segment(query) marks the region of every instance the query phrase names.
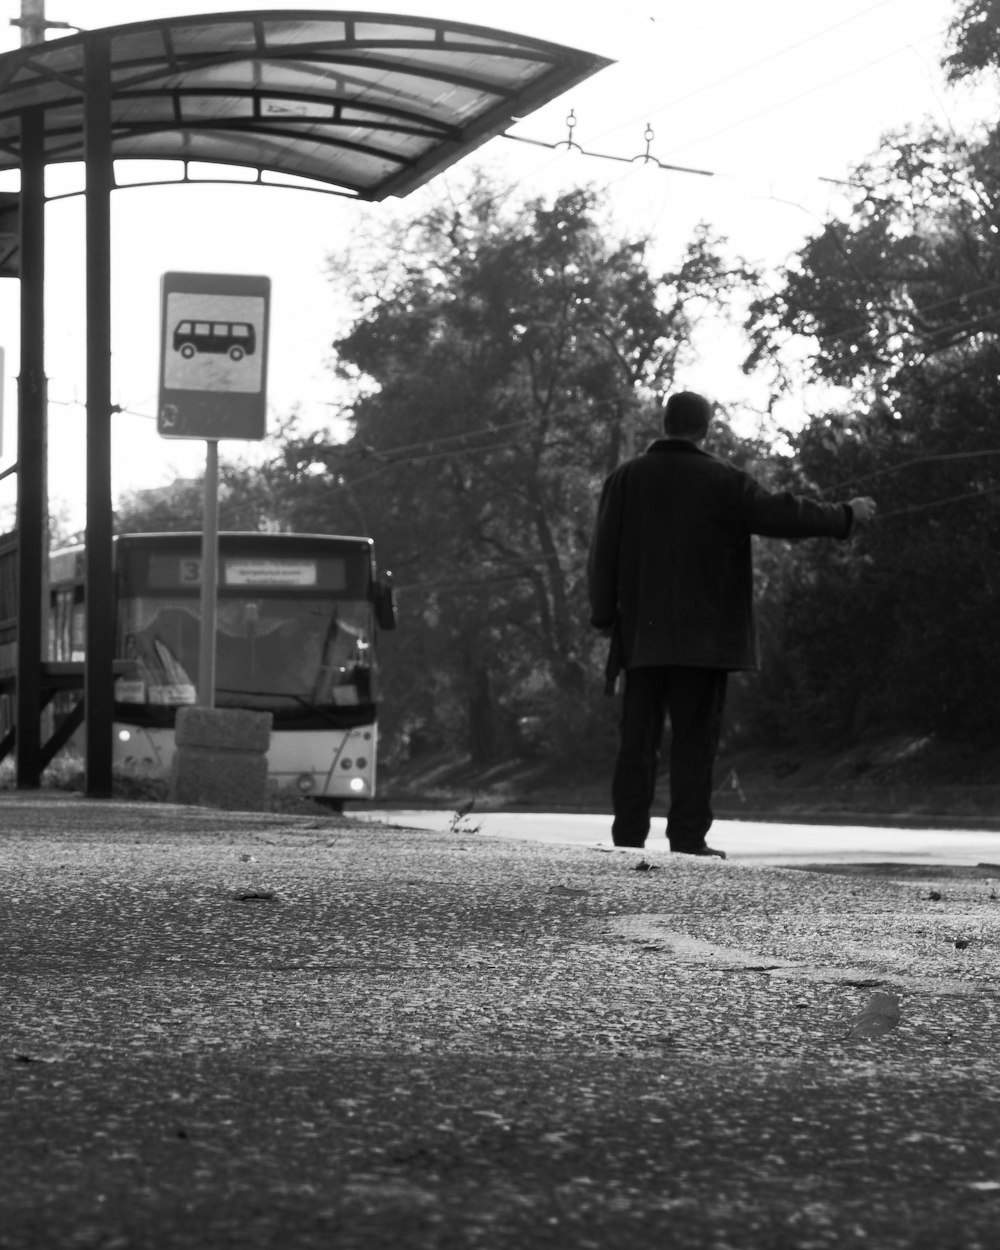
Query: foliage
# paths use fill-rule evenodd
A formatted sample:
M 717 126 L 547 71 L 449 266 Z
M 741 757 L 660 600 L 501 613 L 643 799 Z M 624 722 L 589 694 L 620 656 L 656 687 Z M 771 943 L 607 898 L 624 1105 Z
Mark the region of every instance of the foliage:
M 116 529 L 117 533 L 201 531 L 203 523 L 204 476 L 191 479 L 178 479 L 163 488 L 128 492 L 119 501 L 116 513 Z M 266 468 L 257 469 L 244 464 L 222 462 L 219 471 L 219 526 L 225 530 L 266 531 L 278 528 L 269 485 L 269 474 Z
M 393 566 L 401 603 L 400 635 L 387 648 L 386 680 L 400 732 L 428 745 L 461 743 L 474 759 L 485 760 L 516 744 L 519 721 L 541 722 L 549 746 L 579 759 L 608 716 L 599 692 L 604 645 L 588 627 L 583 568 L 597 490 L 609 468 L 658 431 L 653 397 L 671 384 L 701 313 L 752 276 L 723 262 L 718 241 L 698 230 L 676 270 L 659 276 L 650 271 L 645 240 L 613 238 L 599 193 L 587 188 L 522 204 L 480 177 L 463 202 L 441 200 L 359 263 L 333 257 L 330 272 L 351 284 L 358 317 L 335 345 L 340 373 L 360 390 L 352 412 L 354 436 L 343 446 L 310 435 L 285 439 L 282 522 L 296 528 L 362 528 Z
M 950 78 L 954 81 L 991 68 L 995 71 L 1000 63 L 1000 0 L 966 0 L 948 28 L 954 51 L 945 59 L 945 67 Z
M 965 138 L 931 129 L 886 139 L 878 156 L 857 170 L 855 202 L 843 220 L 832 220 L 801 250 L 776 295 L 756 300 L 748 327 L 754 344 L 750 362 L 774 361 L 791 334 L 812 339 L 811 377 L 849 389 L 850 409 L 826 412 L 793 436 L 793 479 L 834 494 L 871 493 L 878 497 L 881 519 L 847 559 L 836 549 L 818 550 L 794 562 L 767 608 L 779 628 L 769 640 L 764 705 L 781 708 L 789 732 L 857 733 L 868 727 L 981 738 L 1000 729 L 1000 711 L 992 694 L 1000 675 L 994 623 L 1000 600 L 1000 451 L 995 417 L 1000 399 L 1000 135 L 993 129 Z M 948 66 L 955 77 L 997 64 L 996 3 L 967 4 L 953 26 L 956 47 Z
M 749 365 L 777 359 L 789 335 L 809 336 L 815 343 L 811 363 L 813 377 L 852 389 L 859 400 L 892 402 L 919 383 L 925 363 L 947 357 L 960 362 L 981 335 L 995 328 L 996 295 L 1000 288 L 998 153 L 994 137 L 977 143 L 931 129 L 919 135 L 887 138 L 879 157 L 858 169 L 856 198 L 846 220 L 828 222 L 785 271 L 780 292 L 754 301 L 748 325 L 753 345 Z

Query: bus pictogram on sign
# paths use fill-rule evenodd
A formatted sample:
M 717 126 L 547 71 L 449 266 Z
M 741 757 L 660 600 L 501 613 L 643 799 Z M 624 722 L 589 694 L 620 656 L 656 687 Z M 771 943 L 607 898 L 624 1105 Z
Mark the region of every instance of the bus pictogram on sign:
M 254 325 L 248 322 L 217 322 L 183 320 L 177 324 L 173 338 L 173 347 L 184 359 L 190 359 L 199 353 L 227 354 L 235 363 L 249 355 L 253 355 L 256 349 L 256 331 Z

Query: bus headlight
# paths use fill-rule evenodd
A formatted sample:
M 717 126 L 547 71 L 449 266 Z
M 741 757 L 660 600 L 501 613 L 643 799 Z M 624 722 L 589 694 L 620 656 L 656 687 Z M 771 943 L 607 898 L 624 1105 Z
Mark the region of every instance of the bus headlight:
M 130 730 L 126 728 L 123 728 L 118 731 L 118 737 L 119 741 L 126 743 L 131 740 L 132 734 Z
M 366 785 L 364 779 L 360 777 L 352 777 L 349 783 L 350 790 L 355 793 L 361 793 L 366 789 Z

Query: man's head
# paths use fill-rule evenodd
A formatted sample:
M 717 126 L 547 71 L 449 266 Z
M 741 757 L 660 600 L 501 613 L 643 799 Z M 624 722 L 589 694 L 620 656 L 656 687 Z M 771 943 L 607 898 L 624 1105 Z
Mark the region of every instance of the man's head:
M 706 398 L 696 392 L 682 391 L 669 396 L 664 409 L 663 425 L 665 433 L 668 437 L 699 443 L 706 437 L 713 412 L 713 406 Z

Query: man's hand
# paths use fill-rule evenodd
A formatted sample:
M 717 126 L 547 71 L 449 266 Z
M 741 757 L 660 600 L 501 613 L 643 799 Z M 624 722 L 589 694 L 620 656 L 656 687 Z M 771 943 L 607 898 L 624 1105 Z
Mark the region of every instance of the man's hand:
M 869 523 L 874 517 L 876 510 L 876 503 L 872 497 L 854 497 L 847 502 L 852 511 L 855 527 Z

